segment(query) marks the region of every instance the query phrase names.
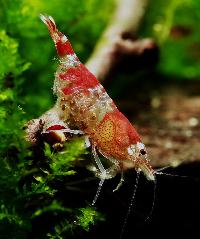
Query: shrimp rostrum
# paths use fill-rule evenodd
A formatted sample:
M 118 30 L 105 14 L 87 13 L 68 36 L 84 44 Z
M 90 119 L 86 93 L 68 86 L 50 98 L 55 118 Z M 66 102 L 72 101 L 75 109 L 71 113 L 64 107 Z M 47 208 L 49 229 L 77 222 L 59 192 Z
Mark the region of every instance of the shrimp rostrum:
M 154 180 L 155 178 L 154 171 L 149 162 L 145 146 L 141 141 L 140 137 L 133 126 L 129 121 L 118 109 L 113 101 L 106 92 L 104 88 L 95 77 L 80 61 L 74 52 L 72 47 L 67 37 L 57 29 L 55 22 L 52 17 L 41 15 L 41 19 L 46 25 L 54 42 L 59 58 L 60 63 L 55 74 L 54 88 L 54 92 L 57 96 L 57 101 L 56 106 L 61 116 L 62 123 L 60 128 L 58 127 L 59 123 L 55 122 L 56 127 L 51 126 L 51 130 L 55 129 L 60 130 L 63 132 L 72 132 L 83 133 L 85 136 L 87 141 L 87 145 L 91 147 L 98 171 L 98 174 L 102 181 L 112 177 L 118 172 L 123 172 L 125 163 L 133 165 L 131 166 L 138 172 L 142 171 L 148 180 Z M 111 167 L 105 169 L 98 155 L 101 155 L 111 162 Z M 74 127 L 69 129 L 70 126 Z

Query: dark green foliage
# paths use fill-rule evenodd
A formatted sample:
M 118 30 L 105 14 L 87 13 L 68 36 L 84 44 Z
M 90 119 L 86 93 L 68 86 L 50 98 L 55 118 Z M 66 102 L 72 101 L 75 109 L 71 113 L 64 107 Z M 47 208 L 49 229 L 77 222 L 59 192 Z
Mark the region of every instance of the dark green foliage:
M 30 119 L 38 116 L 49 108 L 54 102 L 51 89 L 53 82 L 53 74 L 56 63 L 54 59 L 56 53 L 47 29 L 38 17 L 40 13 L 46 13 L 53 16 L 62 31 L 69 35 L 74 47 L 81 59 L 85 60 L 94 45 L 96 40 L 103 29 L 109 18 L 109 12 L 112 6 L 105 1 L 90 0 L 86 1 L 63 0 L 59 1 L 52 0 L 48 1 L 12 0 L 0 0 L 0 127 L 0 212 L 0 238 L 28 238 L 36 222 L 48 218 L 52 219 L 51 223 L 43 229 L 35 230 L 35 238 L 65 238 L 71 231 L 88 230 L 90 225 L 102 218 L 96 211 L 86 205 L 84 197 L 80 198 L 81 205 L 77 204 L 72 206 L 66 203 L 59 193 L 65 190 L 65 184 L 74 180 L 73 176 L 76 172 L 73 162 L 84 158 L 86 154 L 83 144 L 83 140 L 78 139 L 68 144 L 62 153 L 53 152 L 49 145 L 39 145 L 30 149 L 24 138 L 23 125 Z M 96 12 L 100 8 L 105 10 Z

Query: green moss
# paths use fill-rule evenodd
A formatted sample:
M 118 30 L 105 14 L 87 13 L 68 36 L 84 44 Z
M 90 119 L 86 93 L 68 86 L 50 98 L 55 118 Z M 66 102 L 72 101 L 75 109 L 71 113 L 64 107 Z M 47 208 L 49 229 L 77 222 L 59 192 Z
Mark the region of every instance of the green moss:
M 79 209 L 80 213 L 77 217 L 77 222 L 84 230 L 89 231 L 91 225 L 94 225 L 97 221 L 102 220 L 100 221 L 105 220 L 103 216 L 92 207 L 87 207 L 85 208 L 81 208 Z
M 52 95 L 52 88 L 55 67 L 57 63 L 53 60 L 56 55 L 53 43 L 46 28 L 38 17 L 40 13 L 52 15 L 55 19 L 59 28 L 68 35 L 81 59 L 85 60 L 91 51 L 98 37 L 104 28 L 109 18 L 112 5 L 105 0 L 101 1 L 96 0 L 84 1 L 64 0 L 60 1 L 54 0 L 46 1 L 42 0 L 0 0 L 0 57 L 1 61 L 0 68 L 0 162 L 0 230 L 1 238 L 28 238 L 33 221 L 46 217 L 52 219 L 52 224 L 42 229 L 37 229 L 36 238 L 44 238 L 44 235 L 51 234 L 58 238 L 60 227 L 68 236 L 72 227 L 78 231 L 77 225 L 73 225 L 73 219 L 78 215 L 77 208 L 82 207 L 85 202 L 84 197 L 72 207 L 73 199 L 67 204 L 64 196 L 67 192 L 73 198 L 73 191 L 68 191 L 67 184 L 75 180 L 76 172 L 74 165 L 75 161 L 81 160 L 87 156 L 84 146 L 83 140 L 78 139 L 68 142 L 62 152 L 54 152 L 47 144 L 32 148 L 25 142 L 23 129 L 25 122 L 40 115 L 50 107 L 55 101 Z M 95 11 L 101 7 L 102 11 Z M 62 190 L 66 192 L 60 196 Z

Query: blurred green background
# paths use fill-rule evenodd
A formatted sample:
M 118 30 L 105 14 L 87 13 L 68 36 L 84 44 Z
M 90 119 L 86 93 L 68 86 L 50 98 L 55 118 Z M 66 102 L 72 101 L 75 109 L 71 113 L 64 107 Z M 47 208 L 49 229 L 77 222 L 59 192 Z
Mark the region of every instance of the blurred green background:
M 49 181 L 56 178 L 59 171 L 64 172 L 62 176 L 70 175 L 69 171 L 64 166 L 66 158 L 55 155 L 53 160 L 57 160 L 59 166 L 55 169 L 51 163 L 51 179 L 47 176 L 41 176 L 41 172 L 37 172 L 39 167 L 32 162 L 33 156 L 23 137 L 23 126 L 27 120 L 38 117 L 53 105 L 55 99 L 51 90 L 54 78 L 54 73 L 57 63 L 55 50 L 46 28 L 38 17 L 40 13 L 45 13 L 54 17 L 60 30 L 68 35 L 79 58 L 85 62 L 90 55 L 97 41 L 113 13 L 115 4 L 113 0 L 47 0 L 0 0 L 0 141 L 0 164 L 0 224 L 1 238 L 27 238 L 27 233 L 31 232 L 31 220 L 43 213 L 39 210 L 43 206 L 43 210 L 69 213 L 71 209 L 59 204 L 58 199 L 54 196 L 54 188 L 48 185 Z M 156 40 L 160 49 L 160 59 L 157 66 L 157 72 L 169 79 L 175 77 L 177 81 L 182 81 L 199 80 L 200 74 L 200 30 L 198 26 L 200 21 L 200 1 L 192 0 L 173 0 L 165 1 L 153 0 L 150 4 L 139 32 L 139 37 L 151 37 Z M 102 220 L 95 210 L 84 207 L 76 213 L 80 225 L 88 230 L 88 225 L 94 222 L 94 216 L 97 215 L 98 220 Z M 70 227 L 69 221 L 54 230 L 55 237 L 46 230 L 49 238 L 60 238 L 64 230 L 68 231 Z M 34 207 L 29 210 L 22 210 L 24 203 L 33 196 L 35 200 Z M 51 204 L 41 202 L 36 195 L 48 194 Z M 82 147 L 78 152 L 72 147 L 72 158 L 83 154 Z M 52 154 L 46 144 L 45 149 L 45 156 L 51 159 Z M 24 181 L 20 191 L 19 182 L 29 174 L 32 178 Z M 34 176 L 35 169 L 39 177 Z M 76 149 L 81 146 L 76 145 Z M 55 228 L 56 223 L 52 224 Z M 26 186 L 28 181 L 30 185 Z

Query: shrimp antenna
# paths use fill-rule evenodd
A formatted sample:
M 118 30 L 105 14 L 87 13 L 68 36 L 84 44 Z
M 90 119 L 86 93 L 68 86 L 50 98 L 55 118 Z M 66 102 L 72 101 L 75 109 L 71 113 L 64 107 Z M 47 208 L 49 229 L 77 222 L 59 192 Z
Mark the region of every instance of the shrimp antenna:
M 153 182 L 154 183 L 153 194 L 153 199 L 151 209 L 148 216 L 146 217 L 145 222 L 149 221 L 149 220 L 152 216 L 155 206 L 156 192 L 157 184 L 156 177 Z
M 134 203 L 137 190 L 139 181 L 140 172 L 137 172 L 136 180 L 134 186 L 134 188 L 130 203 L 128 209 L 127 213 L 125 217 L 123 225 L 121 230 L 120 239 L 124 238 L 123 237 L 124 231 L 126 227 L 128 219 L 129 216 L 133 207 L 133 203 Z
M 187 178 L 190 179 L 190 177 L 189 176 L 181 175 L 167 173 L 161 172 L 156 170 L 155 173 L 157 175 L 161 175 L 173 177 L 183 178 Z
M 166 169 L 173 167 L 171 166 L 166 166 L 162 167 L 156 170 L 156 172 L 162 171 Z
M 185 178 L 191 178 L 189 176 L 183 175 L 172 174 L 163 172 L 162 171 L 169 168 L 172 168 L 172 166 L 166 166 L 161 168 L 160 168 L 154 171 L 155 174 L 158 175 L 162 175 L 174 177 Z
M 167 166 L 162 168 L 161 168 L 155 171 L 154 172 L 155 175 L 161 175 L 174 177 L 183 178 L 191 178 L 188 176 L 182 175 L 172 174 L 161 172 L 161 171 L 166 169 L 172 166 Z M 150 212 L 148 216 L 145 220 L 146 223 L 152 216 L 155 205 L 156 193 L 157 180 L 155 176 L 154 185 L 153 200 L 152 206 Z

